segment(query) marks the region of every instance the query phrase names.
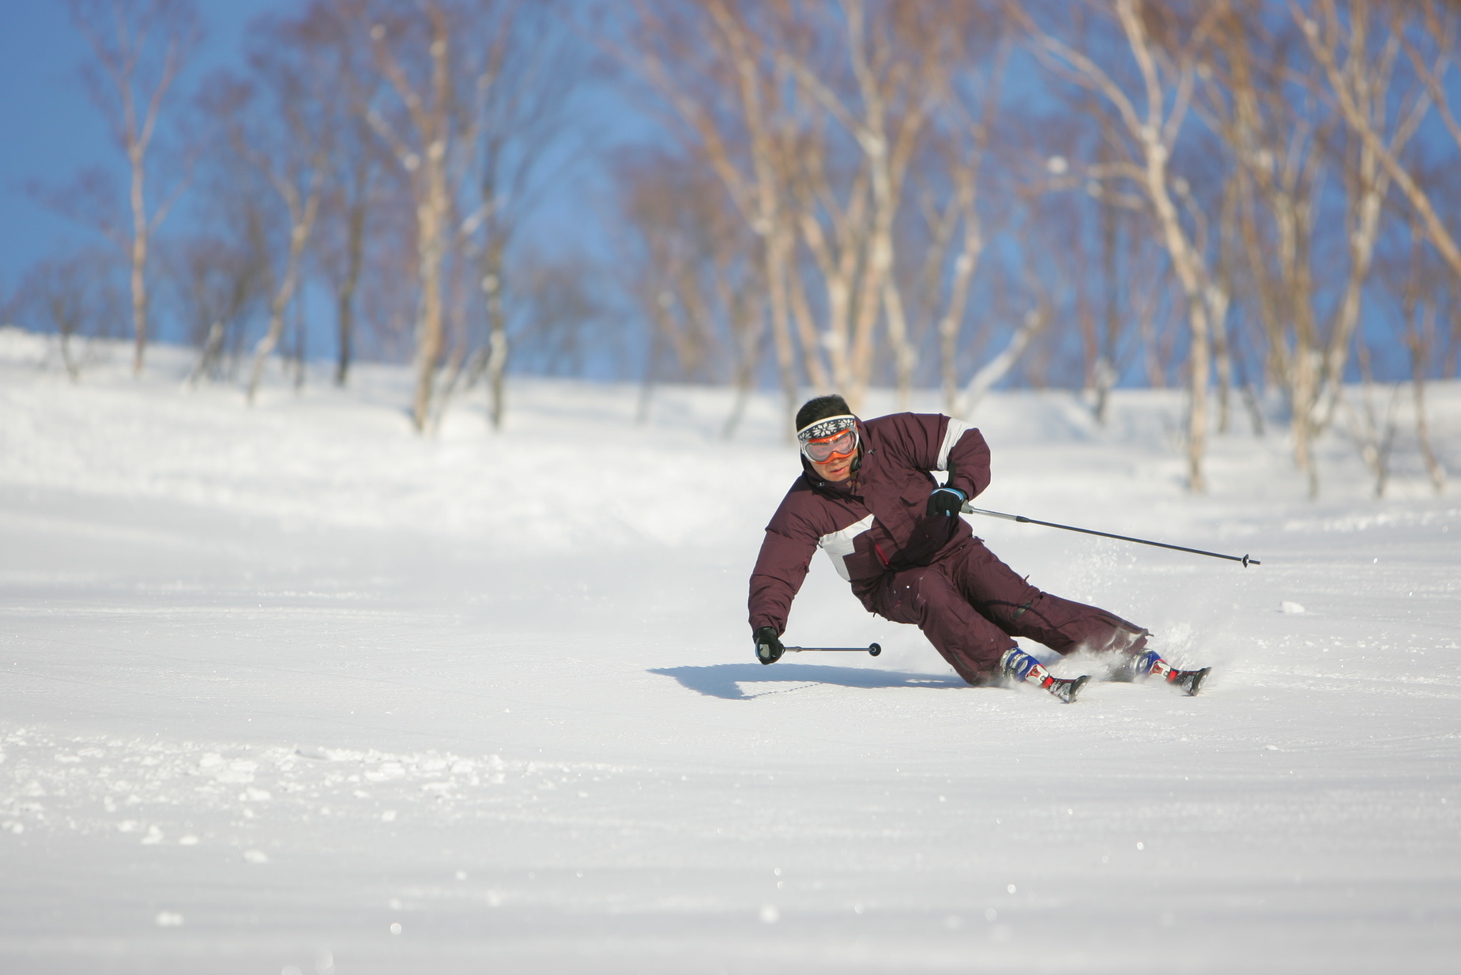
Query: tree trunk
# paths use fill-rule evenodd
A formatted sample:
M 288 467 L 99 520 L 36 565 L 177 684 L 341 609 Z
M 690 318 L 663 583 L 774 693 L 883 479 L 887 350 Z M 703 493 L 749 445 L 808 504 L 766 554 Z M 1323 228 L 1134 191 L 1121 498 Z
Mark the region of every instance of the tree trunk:
M 422 293 L 417 328 L 415 362 L 416 378 L 412 409 L 413 424 L 418 432 L 425 432 L 431 412 L 435 374 L 444 346 L 442 278 L 445 246 L 444 235 L 448 209 L 444 135 L 436 132 L 427 145 L 423 186 L 417 208 L 417 256 Z
M 1211 367 L 1210 350 L 1211 336 L 1198 255 L 1192 251 L 1166 187 L 1166 147 L 1155 141 L 1155 133 L 1149 129 L 1153 141 L 1146 147 L 1147 159 L 1146 175 L 1148 195 L 1154 205 L 1165 245 L 1186 295 L 1190 342 L 1188 372 L 1190 396 L 1187 441 L 1189 487 L 1195 493 L 1203 493 L 1206 488 L 1202 465 L 1205 452 L 1207 429 L 1208 383 Z
M 908 332 L 906 319 L 899 290 L 890 275 L 883 288 L 883 305 L 895 362 L 895 384 L 899 409 L 906 411 L 911 407 L 911 393 L 917 361 L 917 354 Z
M 363 264 L 364 235 L 366 211 L 363 189 L 360 198 L 352 201 L 347 222 L 346 261 L 346 270 L 337 295 L 338 355 L 335 384 L 342 388 L 346 385 L 353 352 L 354 322 L 354 301 Z
M 133 236 L 130 251 L 130 280 L 131 306 L 134 334 L 134 350 L 133 371 L 134 377 L 140 377 L 144 364 L 145 349 L 148 339 L 148 299 L 146 277 L 146 268 L 149 246 L 149 222 L 145 205 L 144 183 L 145 177 L 143 148 L 134 141 L 128 151 L 131 173 L 130 201 L 133 224 Z
M 299 280 L 303 251 L 310 234 L 318 199 L 317 189 L 311 195 L 304 209 L 304 217 L 291 227 L 290 242 L 283 278 L 279 287 L 271 298 L 269 312 L 269 323 L 266 333 L 256 345 L 246 397 L 248 405 L 254 405 L 257 390 L 267 358 L 274 351 L 283 335 L 285 313 L 294 295 Z
M 489 325 L 488 357 L 486 367 L 489 395 L 489 420 L 493 430 L 501 430 L 504 422 L 505 412 L 505 368 L 508 360 L 509 348 L 505 317 L 501 294 L 501 248 L 495 243 L 489 243 L 487 251 L 486 271 L 482 285 L 485 295 Z
M 793 346 L 787 315 L 787 263 L 790 257 L 784 228 L 780 228 L 778 216 L 778 226 L 772 230 L 763 249 L 766 259 L 765 269 L 771 308 L 771 321 L 779 374 L 788 417 L 793 418 L 798 407 L 798 387 Z
M 1413 375 L 1412 388 L 1416 418 L 1415 422 L 1418 444 L 1429 478 L 1436 494 L 1440 495 L 1444 492 L 1446 473 L 1445 469 L 1436 456 L 1430 438 L 1424 392 L 1425 386 L 1424 368 L 1420 357 L 1413 357 Z
M 759 355 L 765 320 L 764 315 L 759 308 L 753 306 L 751 310 L 739 324 L 739 356 L 736 368 L 735 385 L 736 392 L 732 407 L 722 428 L 721 437 L 725 440 L 732 439 L 740 423 L 754 387 L 756 371 L 760 359 Z

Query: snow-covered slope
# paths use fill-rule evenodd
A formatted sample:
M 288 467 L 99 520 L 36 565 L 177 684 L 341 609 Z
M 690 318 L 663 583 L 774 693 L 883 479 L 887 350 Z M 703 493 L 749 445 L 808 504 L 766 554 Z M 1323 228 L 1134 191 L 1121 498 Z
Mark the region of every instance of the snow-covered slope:
M 1096 683 L 1069 708 L 1038 692 L 965 688 L 916 631 L 867 616 L 820 556 L 793 613 L 789 642 L 884 645 L 885 653 L 755 663 L 744 618 L 746 579 L 765 522 L 798 468 L 773 398 L 756 399 L 735 442 L 717 440 L 729 393 L 677 387 L 658 391 L 648 425 L 635 424 L 635 388 L 520 381 L 505 432 L 489 435 L 476 403 L 461 404 L 432 439 L 409 432 L 403 372 L 362 367 L 352 390 L 272 388 L 251 411 L 233 388 L 180 389 L 183 354 L 162 348 L 140 383 L 104 348 L 76 387 L 53 367 L 45 339 L 0 331 L 0 972 L 384 972 L 1453 971 L 1461 933 L 1461 505 L 1430 493 L 1402 430 L 1391 500 L 1369 500 L 1369 479 L 1343 439 L 1325 441 L 1325 499 L 1307 503 L 1281 432 L 1216 436 L 1208 497 L 1187 496 L 1174 443 L 1182 401 L 1174 392 L 1123 392 L 1103 429 L 1068 394 L 1000 394 L 974 417 L 995 450 L 995 483 L 979 502 L 988 508 L 1256 557 L 1258 568 L 987 519 L 975 527 L 998 554 L 1045 589 L 1105 606 L 1152 629 L 1174 662 L 1216 666 L 1204 695 L 1190 700 L 1153 686 Z M 1432 424 L 1444 459 L 1461 470 L 1461 388 L 1431 388 Z

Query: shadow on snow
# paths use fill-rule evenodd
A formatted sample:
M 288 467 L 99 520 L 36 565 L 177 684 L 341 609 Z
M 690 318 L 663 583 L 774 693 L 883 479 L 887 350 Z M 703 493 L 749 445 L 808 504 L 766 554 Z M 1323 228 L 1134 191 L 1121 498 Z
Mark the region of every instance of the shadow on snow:
M 784 693 L 822 684 L 861 688 L 913 687 L 930 688 L 959 688 L 969 686 L 956 676 L 944 676 L 845 667 L 796 664 L 780 664 L 765 666 L 758 663 L 676 667 L 649 669 L 650 673 L 674 678 L 685 688 L 705 695 L 731 700 L 746 700 L 772 693 Z M 742 685 L 764 685 L 748 691 Z

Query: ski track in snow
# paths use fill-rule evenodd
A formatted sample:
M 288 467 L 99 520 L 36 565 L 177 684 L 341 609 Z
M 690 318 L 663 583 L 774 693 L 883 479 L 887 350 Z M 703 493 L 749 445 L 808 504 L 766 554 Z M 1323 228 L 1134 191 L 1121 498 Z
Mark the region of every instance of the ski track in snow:
M 1370 500 L 1366 473 L 1341 435 L 1320 441 L 1325 495 L 1308 503 L 1281 434 L 1214 436 L 1209 497 L 1188 497 L 1174 443 L 1179 394 L 1118 392 L 1105 429 L 1070 394 L 1017 392 L 991 396 L 975 419 L 994 447 L 995 477 L 983 507 L 1262 558 L 1253 568 L 1004 522 L 975 521 L 991 548 L 1044 589 L 1099 604 L 1148 626 L 1173 663 L 1216 667 L 1200 699 L 1156 686 L 1096 683 L 1070 708 L 1031 691 L 965 688 L 915 631 L 866 616 L 819 554 L 791 618 L 790 643 L 884 646 L 882 656 L 800 654 L 767 668 L 753 661 L 744 619 L 745 580 L 765 523 L 796 469 L 773 397 L 755 398 L 735 442 L 719 441 L 726 391 L 664 386 L 641 427 L 635 388 L 519 380 L 505 432 L 488 436 L 476 404 L 459 403 L 434 439 L 408 432 L 405 370 L 362 366 L 350 391 L 267 389 L 253 411 L 226 385 L 181 391 L 186 355 L 156 346 L 144 381 L 129 378 L 127 349 L 93 342 L 80 385 L 64 380 L 51 339 L 0 332 L 0 972 L 994 972 L 1453 971 L 1461 933 L 1461 505 L 1431 493 L 1402 427 L 1389 500 Z M 1437 383 L 1428 392 L 1437 447 L 1450 470 L 1461 470 L 1461 386 Z M 1058 674 L 1100 673 L 1101 661 L 1081 655 L 1050 662 Z

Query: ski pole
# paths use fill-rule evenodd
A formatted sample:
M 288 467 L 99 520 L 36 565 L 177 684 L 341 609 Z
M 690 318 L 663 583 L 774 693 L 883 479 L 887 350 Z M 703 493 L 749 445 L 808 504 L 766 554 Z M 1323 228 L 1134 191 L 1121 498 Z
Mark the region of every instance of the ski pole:
M 879 643 L 873 643 L 867 647 L 803 647 L 787 646 L 782 649 L 787 652 L 865 652 L 873 656 L 877 656 L 882 652 Z
M 962 512 L 982 515 L 1022 523 L 1033 524 L 1094 535 L 1222 559 L 1240 562 L 1245 568 L 1250 565 L 1261 565 L 1260 561 L 1245 554 L 1241 556 L 1223 554 L 1160 542 L 1033 519 L 1020 515 L 1015 515 L 977 508 L 965 503 Z

